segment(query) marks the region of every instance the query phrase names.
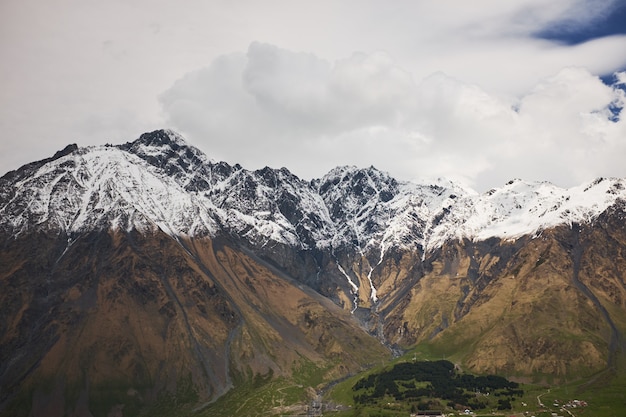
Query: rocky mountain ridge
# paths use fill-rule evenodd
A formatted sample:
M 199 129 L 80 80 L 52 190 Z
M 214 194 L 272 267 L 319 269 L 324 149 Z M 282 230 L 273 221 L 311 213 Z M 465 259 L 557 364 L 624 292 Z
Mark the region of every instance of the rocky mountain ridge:
M 436 184 L 421 184 L 399 181 L 374 168 L 338 167 L 319 179 L 304 182 L 284 168 L 249 171 L 239 166 L 211 160 L 172 130 L 159 130 L 122 145 L 81 148 L 71 145 L 51 158 L 7 174 L 0 181 L 0 229 L 12 236 L 33 228 L 44 228 L 66 232 L 70 236 L 93 230 L 161 230 L 173 237 L 232 235 L 260 248 L 277 244 L 301 250 L 327 250 L 331 253 L 354 253 L 367 260 L 369 296 L 372 302 L 377 302 L 377 291 L 371 280 L 372 269 L 381 263 L 387 251 L 397 249 L 421 252 L 423 258 L 449 241 L 466 239 L 483 241 L 493 237 L 506 240 L 528 235 L 536 236 L 550 227 L 590 222 L 616 202 L 626 199 L 626 179 L 601 179 L 577 187 L 562 189 L 546 182 L 534 183 L 516 180 L 482 194 L 443 180 Z M 360 283 L 337 261 L 339 273 L 344 276 L 350 292 L 359 293 Z
M 304 249 L 353 246 L 365 252 L 377 251 L 381 255 L 390 247 L 406 247 L 426 252 L 439 248 L 446 241 L 457 239 L 485 240 L 493 237 L 513 239 L 559 225 L 591 221 L 615 202 L 626 199 L 626 179 L 600 178 L 577 187 L 563 189 L 546 182 L 532 183 L 514 179 L 501 188 L 481 194 L 443 180 L 436 184 L 421 184 L 399 181 L 374 168 L 338 167 L 319 179 L 304 182 L 284 168 L 249 171 L 239 166 L 211 160 L 173 131 L 161 130 L 145 134 L 135 141 L 117 146 L 110 145 L 82 148 L 72 144 L 52 158 L 25 166 L 2 177 L 0 200 L 1 227 L 6 233 L 17 234 L 28 228 L 46 227 L 71 233 L 106 228 L 127 230 L 159 228 L 170 235 L 209 236 L 231 233 L 257 244 L 273 241 Z

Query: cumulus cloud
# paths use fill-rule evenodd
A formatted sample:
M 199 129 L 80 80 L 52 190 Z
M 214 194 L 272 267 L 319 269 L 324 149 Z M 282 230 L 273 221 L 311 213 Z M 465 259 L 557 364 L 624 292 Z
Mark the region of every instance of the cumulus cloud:
M 210 66 L 186 75 L 160 97 L 171 124 L 197 138 L 206 138 L 210 143 L 210 150 L 215 156 L 235 160 L 233 150 L 238 149 L 239 162 L 256 167 L 260 164 L 280 164 L 292 157 L 301 159 L 302 147 L 308 147 L 308 151 L 327 154 L 322 160 L 333 160 L 332 153 L 339 154 L 343 143 L 352 143 L 353 132 L 365 130 L 379 126 L 392 127 L 401 125 L 401 119 L 407 116 L 415 86 L 409 73 L 403 70 L 385 53 L 366 54 L 358 52 L 347 58 L 331 63 L 312 54 L 292 52 L 269 44 L 252 43 L 246 53 L 219 57 Z M 330 143 L 328 138 L 334 138 L 332 147 L 323 150 L 312 143 Z M 332 168 L 331 164 L 325 163 L 323 168 Z M 303 163 L 309 165 L 316 164 L 312 161 Z
M 493 159 L 499 162 L 493 169 L 480 174 L 478 181 L 491 175 L 526 178 L 536 180 L 548 179 L 560 185 L 573 185 L 600 175 L 623 176 L 622 168 L 617 164 L 605 165 L 615 152 L 622 152 L 626 143 L 624 135 L 624 121 L 614 118 L 610 107 L 623 100 L 623 93 L 620 89 L 603 84 L 599 78 L 583 68 L 567 68 L 544 80 L 520 98 L 514 106 L 516 110 L 507 123 L 502 124 L 501 131 L 508 139 L 506 145 L 506 156 L 500 160 L 494 154 Z
M 626 78 L 623 72 L 616 74 L 616 85 L 608 86 L 586 69 L 576 67 L 566 68 L 542 80 L 529 90 L 518 96 L 490 94 L 478 86 L 451 77 L 443 73 L 436 73 L 418 82 L 386 53 L 360 53 L 332 62 L 309 53 L 293 52 L 268 44 L 252 43 L 246 54 L 223 55 L 209 66 L 186 75 L 160 97 L 171 124 L 198 142 L 206 140 L 204 147 L 213 157 L 241 163 L 251 169 L 265 166 L 286 166 L 303 178 L 317 177 L 338 164 L 374 165 L 404 179 L 439 176 L 463 180 L 481 190 L 500 185 L 514 176 L 534 180 L 550 180 L 562 186 L 571 186 L 597 175 L 623 175 L 622 163 L 616 155 L 625 155 L 626 138 L 624 122 L 618 110 L 624 105 L 624 91 L 617 86 Z
M 332 64 L 311 54 L 292 52 L 269 44 L 252 43 L 248 50 L 241 85 L 243 92 L 255 101 L 259 112 L 276 123 L 274 127 L 283 126 L 290 133 L 294 131 L 308 131 L 312 134 L 324 134 L 338 133 L 347 129 L 358 128 L 366 124 L 393 123 L 398 109 L 410 96 L 413 84 L 410 74 L 398 67 L 388 55 L 382 52 L 372 54 L 356 53 Z

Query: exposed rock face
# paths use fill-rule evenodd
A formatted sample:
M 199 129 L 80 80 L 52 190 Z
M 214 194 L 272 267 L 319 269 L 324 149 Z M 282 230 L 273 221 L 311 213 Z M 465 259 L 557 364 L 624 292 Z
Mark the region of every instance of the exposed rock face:
M 158 403 L 169 395 L 181 395 L 176 401 L 205 402 L 220 396 L 233 386 L 233 380 L 242 380 L 258 374 L 290 375 L 294 366 L 304 358 L 338 375 L 357 370 L 365 363 L 388 355 L 387 350 L 356 325 L 347 313 L 317 293 L 298 284 L 278 270 L 251 254 L 247 255 L 227 240 L 191 239 L 177 241 L 164 233 L 114 232 L 87 233 L 69 242 L 64 237 L 40 233 L 7 240 L 2 254 L 2 316 L 11 318 L 2 323 L 1 355 L 8 359 L 1 364 L 3 406 L 15 400 L 32 402 L 33 410 L 41 410 L 40 415 L 51 415 L 49 401 L 55 398 L 60 414 L 79 405 L 69 394 L 87 395 L 92 406 L 97 399 L 111 409 L 121 404 L 132 410 Z M 51 396 L 49 386 L 61 391 Z
M 449 355 L 461 353 L 464 363 L 475 371 L 502 373 L 512 376 L 547 375 L 558 378 L 570 375 L 585 375 L 614 364 L 615 355 L 623 354 L 625 270 L 622 264 L 598 260 L 598 253 L 607 250 L 596 240 L 589 240 L 599 226 L 573 226 L 546 231 L 536 239 L 525 238 L 512 242 L 493 241 L 489 242 L 455 242 L 444 246 L 439 254 L 433 258 L 429 269 L 402 300 L 401 304 L 390 309 L 387 315 L 386 335 L 389 340 L 405 345 L 427 341 Z M 610 272 L 603 277 L 595 272 L 601 264 L 612 263 Z M 599 286 L 612 289 L 607 292 Z
M 155 131 L 123 145 L 83 148 L 71 145 L 47 160 L 31 163 L 0 178 L 0 316 L 0 407 L 8 415 L 91 415 L 96 405 L 101 412 L 129 415 L 165 404 L 200 404 L 214 400 L 244 380 L 290 375 L 305 362 L 314 364 L 332 380 L 390 355 L 390 348 L 407 348 L 423 342 L 477 371 L 538 378 L 578 376 L 613 367 L 625 348 L 626 314 L 626 180 L 604 178 L 566 191 L 545 183 L 510 182 L 502 188 L 480 195 L 448 182 L 421 184 L 400 182 L 373 168 L 338 167 L 319 180 L 303 181 L 284 168 L 253 171 L 211 160 L 172 131 Z

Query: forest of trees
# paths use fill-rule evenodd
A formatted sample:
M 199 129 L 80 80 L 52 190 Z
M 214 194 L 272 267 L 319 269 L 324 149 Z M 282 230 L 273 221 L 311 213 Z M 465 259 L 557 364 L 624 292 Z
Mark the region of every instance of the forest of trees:
M 357 404 L 364 404 L 373 403 L 387 396 L 391 396 L 397 401 L 408 401 L 417 402 L 421 400 L 437 398 L 447 401 L 449 406 L 462 405 L 470 406 L 476 409 L 483 408 L 488 404 L 485 399 L 487 394 L 503 397 L 498 402 L 498 408 L 505 409 L 510 408 L 511 397 L 524 395 L 518 384 L 496 375 L 477 376 L 457 372 L 453 363 L 443 360 L 438 361 L 421 361 L 401 363 L 396 365 L 390 370 L 377 374 L 373 374 L 359 380 L 353 387 L 354 399 Z M 481 399 L 476 393 L 483 394 Z

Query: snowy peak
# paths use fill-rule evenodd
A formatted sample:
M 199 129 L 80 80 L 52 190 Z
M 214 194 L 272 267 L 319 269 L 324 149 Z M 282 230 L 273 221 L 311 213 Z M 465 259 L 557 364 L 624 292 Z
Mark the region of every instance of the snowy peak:
M 345 166 L 336 168 L 331 171 L 321 179 L 314 182 L 315 187 L 323 199 L 336 230 L 330 241 L 333 247 L 352 246 L 360 251 L 367 250 L 372 247 L 379 247 L 383 235 L 392 221 L 395 214 L 391 209 L 390 201 L 399 194 L 399 183 L 385 172 L 380 171 L 373 167 L 363 169 Z
M 369 252 L 373 250 L 381 257 L 389 247 L 411 248 L 411 250 L 427 248 L 431 230 L 444 216 L 457 199 L 475 195 L 452 183 L 441 180 L 434 184 L 422 184 L 398 181 L 387 174 L 372 167 L 361 169 L 354 167 L 337 167 L 316 183 L 319 194 L 323 197 L 338 231 L 333 240 L 333 246 L 352 245 L 362 252 Z
M 545 229 L 561 224 L 590 222 L 618 200 L 626 198 L 624 179 L 599 179 L 581 186 L 563 189 L 547 182 L 528 182 L 520 180 L 512 180 L 500 189 L 494 189 L 480 196 L 462 199 L 452 207 L 446 220 L 434 233 L 438 241 L 452 238 L 467 238 L 482 240 L 492 237 L 511 239 L 530 234 L 535 234 Z M 457 233 L 451 233 L 450 226 L 456 227 Z
M 277 242 L 299 248 L 350 248 L 368 256 L 381 257 L 392 246 L 428 252 L 453 239 L 483 240 L 492 237 L 512 239 L 558 225 L 591 221 L 618 200 L 626 200 L 626 185 L 623 179 L 600 179 L 569 189 L 562 189 L 546 182 L 530 182 L 515 180 L 481 195 L 449 181 L 439 180 L 429 183 L 402 182 L 375 168 L 337 167 L 321 178 L 308 182 L 300 179 L 285 168 L 248 171 L 239 166 L 210 160 L 202 151 L 190 145 L 178 134 L 169 130 L 157 130 L 125 144 L 82 148 L 70 145 L 50 158 L 29 164 L 0 178 L 0 228 L 14 235 L 31 227 L 72 232 L 83 230 L 110 228 L 148 230 L 158 228 L 172 235 L 206 235 L 227 234 L 239 237 L 255 245 Z
M 58 159 L 78 150 L 78 146 L 75 144 L 70 144 L 63 149 L 56 152 L 53 157 L 48 158 L 30 163 L 23 166 L 20 169 L 8 172 L 4 176 L 0 178 L 0 194 L 3 190 L 3 187 L 7 184 L 18 181 L 31 175 L 42 166 L 50 162 Z
M 216 206 L 224 210 L 224 221 L 230 232 L 243 236 L 257 244 L 270 240 L 294 246 L 308 248 L 316 246 L 317 242 L 324 240 L 332 225 L 323 201 L 308 183 L 300 179 L 284 168 L 277 170 L 266 167 L 258 171 L 237 170 L 214 187 L 209 196 Z
M 367 206 L 375 205 L 379 202 L 388 202 L 398 193 L 398 182 L 387 174 L 372 167 L 365 169 L 343 166 L 334 169 L 317 182 L 317 189 L 330 209 L 331 214 L 335 220 L 342 219 L 346 215 L 355 214 Z
M 159 228 L 171 234 L 189 233 L 208 234 L 215 228 L 212 220 L 206 216 L 200 216 L 193 197 L 172 179 L 149 167 L 139 157 L 114 147 L 102 146 L 78 149 L 61 157 L 46 162 L 20 181 L 4 183 L 0 211 L 5 219 L 1 226 L 17 234 L 31 227 L 65 231 L 71 233 L 108 228 L 150 230 Z
M 119 146 L 118 148 L 127 152 L 132 153 L 176 180 L 178 184 L 189 191 L 199 191 L 209 189 L 213 181 L 212 169 L 214 162 L 208 159 L 203 152 L 188 144 L 182 136 L 170 130 L 159 130 L 148 133 L 144 133 L 136 140 Z
M 149 132 L 143 134 L 131 144 L 136 145 L 142 145 L 148 147 L 157 148 L 169 147 L 175 149 L 182 147 L 190 147 L 184 137 L 171 129 L 161 129 Z

